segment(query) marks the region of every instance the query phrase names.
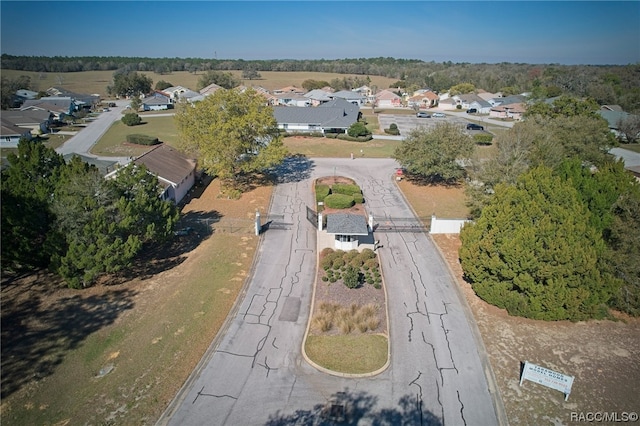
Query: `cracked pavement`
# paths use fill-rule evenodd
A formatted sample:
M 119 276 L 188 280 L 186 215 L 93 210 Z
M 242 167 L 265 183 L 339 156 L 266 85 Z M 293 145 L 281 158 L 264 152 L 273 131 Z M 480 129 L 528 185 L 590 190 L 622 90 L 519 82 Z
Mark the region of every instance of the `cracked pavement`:
M 229 321 L 183 389 L 157 424 L 175 425 L 246 425 L 335 424 L 336 420 L 326 416 L 326 404 L 344 406 L 348 417 L 340 424 L 376 425 L 393 424 L 432 425 L 494 425 L 499 423 L 494 400 L 485 373 L 491 367 L 485 364 L 467 308 L 446 265 L 428 235 L 421 233 L 376 233 L 382 247 L 379 252 L 388 297 L 391 362 L 385 371 L 373 377 L 347 378 L 325 374 L 308 365 L 300 353 L 310 308 L 316 269 L 316 228 L 306 220 L 306 207 L 315 205 L 311 188 L 315 178 L 334 174 L 354 178 L 364 191 L 366 210 L 376 217 L 407 218 L 414 215 L 393 181 L 397 165 L 393 159 L 294 159 L 283 169 L 281 183 L 275 188 L 269 215 L 281 217 L 290 227 L 268 230 L 263 234 L 250 279 Z

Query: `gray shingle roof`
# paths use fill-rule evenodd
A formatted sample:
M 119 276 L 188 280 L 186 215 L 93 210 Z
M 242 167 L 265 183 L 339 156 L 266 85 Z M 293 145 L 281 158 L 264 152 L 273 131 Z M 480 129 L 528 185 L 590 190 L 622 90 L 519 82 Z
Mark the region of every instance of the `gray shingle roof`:
M 355 105 L 342 99 L 335 99 L 316 107 L 283 107 L 277 106 L 273 108 L 276 121 L 280 124 L 308 124 L 317 125 L 326 128 L 348 128 L 357 121 L 358 117 L 359 108 Z
M 360 215 L 343 213 L 336 213 L 327 215 L 327 226 L 326 230 L 328 234 L 355 235 L 368 235 L 368 227 L 364 216 Z

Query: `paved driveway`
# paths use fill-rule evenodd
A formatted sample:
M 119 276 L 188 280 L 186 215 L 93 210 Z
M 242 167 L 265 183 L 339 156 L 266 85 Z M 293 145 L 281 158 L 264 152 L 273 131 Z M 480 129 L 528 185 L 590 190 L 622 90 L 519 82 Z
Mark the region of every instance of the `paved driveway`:
M 318 422 L 320 410 L 331 400 L 337 398 L 351 408 L 351 424 L 454 424 L 496 425 L 498 421 L 485 373 L 489 368 L 483 361 L 483 351 L 478 349 L 475 330 L 468 321 L 468 312 L 443 261 L 427 235 L 408 233 L 375 235 L 384 247 L 379 252 L 388 293 L 391 343 L 391 362 L 388 369 L 374 377 L 351 379 L 321 373 L 306 363 L 300 352 L 310 308 L 316 264 L 316 227 L 306 220 L 306 207 L 313 205 L 311 187 L 313 178 L 335 174 L 354 178 L 363 189 L 368 211 L 379 217 L 410 217 L 411 211 L 392 179 L 397 164 L 391 159 L 298 159 L 288 163 L 282 174 L 282 182 L 275 188 L 271 209 L 271 215 L 282 215 L 279 221 L 289 224 L 289 229 L 268 230 L 263 234 L 252 276 L 235 312 L 179 395 L 158 423 L 174 425 L 237 425 L 332 424 Z

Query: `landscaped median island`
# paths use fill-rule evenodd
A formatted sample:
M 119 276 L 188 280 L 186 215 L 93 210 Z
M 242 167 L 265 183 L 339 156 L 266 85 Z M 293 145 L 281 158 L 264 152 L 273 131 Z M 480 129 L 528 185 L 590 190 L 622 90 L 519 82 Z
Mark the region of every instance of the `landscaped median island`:
M 343 250 L 330 247 L 320 247 L 312 310 L 304 346 L 304 350 L 309 361 L 327 372 L 345 375 L 370 375 L 382 371 L 388 364 L 389 359 L 388 326 L 385 290 L 377 254 L 365 244 L 359 244 L 358 249 Z M 362 194 L 356 184 L 345 178 L 322 178 L 315 183 L 316 197 L 323 207 L 323 214 L 327 216 L 334 213 L 364 214 Z M 342 208 L 336 207 L 330 200 L 332 196 L 337 199 Z M 342 198 L 351 198 L 351 202 L 343 202 Z M 351 191 L 355 197 L 343 194 Z

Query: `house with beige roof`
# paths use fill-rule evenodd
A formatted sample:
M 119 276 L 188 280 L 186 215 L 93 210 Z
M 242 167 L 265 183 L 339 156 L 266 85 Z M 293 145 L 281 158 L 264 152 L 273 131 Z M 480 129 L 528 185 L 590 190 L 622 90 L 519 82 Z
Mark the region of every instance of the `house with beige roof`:
M 402 98 L 395 93 L 390 90 L 386 89 L 376 94 L 376 105 L 381 108 L 390 107 L 402 107 Z

